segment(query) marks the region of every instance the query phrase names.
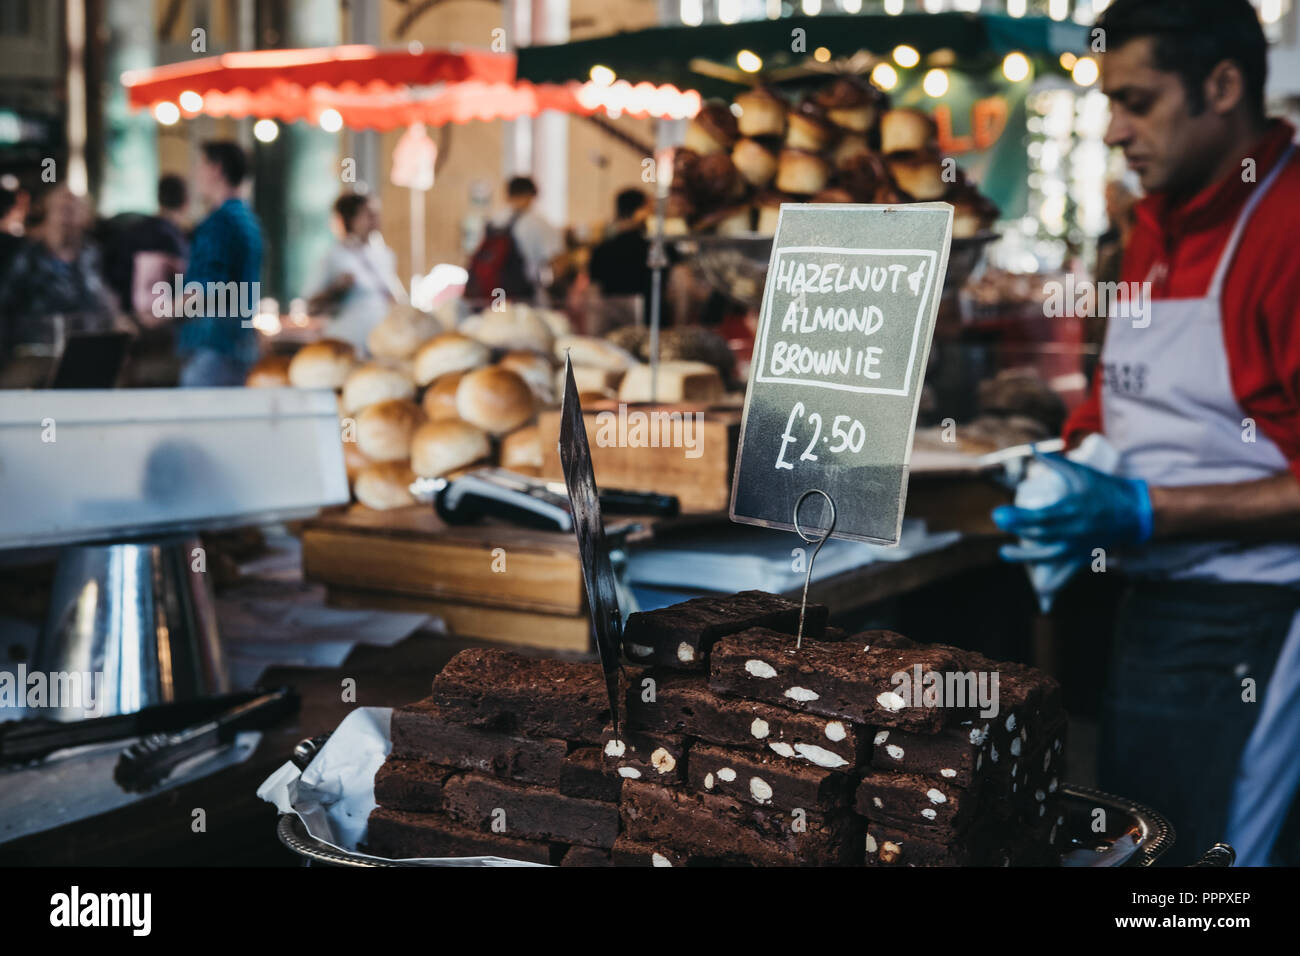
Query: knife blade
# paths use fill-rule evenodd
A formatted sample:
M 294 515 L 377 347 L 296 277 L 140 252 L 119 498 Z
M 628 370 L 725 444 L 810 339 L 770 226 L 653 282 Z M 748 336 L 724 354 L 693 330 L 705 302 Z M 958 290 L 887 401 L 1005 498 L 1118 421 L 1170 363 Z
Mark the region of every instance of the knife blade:
M 619 677 L 623 622 L 618 603 L 616 581 L 606 540 L 585 425 L 570 361 L 566 355 L 565 381 L 558 448 L 572 513 L 595 638 L 608 695 L 615 738 L 619 737 Z

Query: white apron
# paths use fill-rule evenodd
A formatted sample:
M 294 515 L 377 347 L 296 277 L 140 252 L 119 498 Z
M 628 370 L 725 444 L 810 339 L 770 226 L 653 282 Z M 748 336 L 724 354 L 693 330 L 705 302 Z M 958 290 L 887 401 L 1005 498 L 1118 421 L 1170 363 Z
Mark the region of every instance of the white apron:
M 1248 221 L 1294 153 L 1293 143 L 1243 207 L 1204 298 L 1149 301 L 1144 314 L 1133 320 L 1115 318 L 1109 323 L 1102 355 L 1102 406 L 1105 435 L 1120 453 L 1119 474 L 1163 486 L 1236 483 L 1266 478 L 1287 470 L 1288 461 L 1274 442 L 1257 430 L 1253 442 L 1243 441 L 1245 415 L 1233 392 L 1224 339 L 1220 300 L 1225 280 Z M 1264 706 L 1246 748 L 1235 789 L 1228 837 L 1244 865 L 1261 865 L 1281 826 L 1300 775 L 1300 614 L 1296 616 L 1263 698 Z M 1300 585 L 1300 544 L 1274 543 L 1259 545 L 1224 542 L 1158 542 L 1115 559 L 1116 566 L 1136 576 Z

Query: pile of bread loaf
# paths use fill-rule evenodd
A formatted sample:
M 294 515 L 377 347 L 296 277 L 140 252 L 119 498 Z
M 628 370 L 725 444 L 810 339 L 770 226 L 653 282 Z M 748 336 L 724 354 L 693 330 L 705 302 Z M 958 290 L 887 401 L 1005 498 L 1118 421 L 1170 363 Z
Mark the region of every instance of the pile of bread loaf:
M 583 406 L 601 400 L 649 401 L 650 368 L 627 350 L 603 339 L 572 334 L 564 314 L 515 303 L 469 317 L 452 331 L 433 316 L 407 306 L 396 306 L 371 332 L 366 342 L 372 357 L 362 362 L 349 343 L 327 338 L 304 347 L 292 356 L 268 356 L 254 367 L 245 383 L 251 387 L 325 388 L 337 391 L 345 462 L 353 495 L 364 506 L 384 510 L 415 504 L 409 488 L 416 477 L 451 478 L 473 468 L 492 464 L 535 477 L 542 471 L 542 444 L 537 425 L 537 412 L 558 403 L 563 387 L 564 355 L 570 355 Z M 713 366 L 694 361 L 661 362 L 658 385 L 664 400 L 716 401 L 723 394 L 722 378 Z
M 734 102 L 708 101 L 689 125 L 684 145 L 676 154 L 665 229 L 666 233 L 774 234 L 781 202 L 888 203 L 943 200 L 956 206 L 953 237 L 969 237 L 991 227 L 999 210 L 966 180 L 954 162 L 940 156 L 936 125 L 928 115 L 913 109 L 888 109 L 886 95 L 861 75 L 844 75 L 795 103 L 769 87 L 759 87 L 736 96 Z

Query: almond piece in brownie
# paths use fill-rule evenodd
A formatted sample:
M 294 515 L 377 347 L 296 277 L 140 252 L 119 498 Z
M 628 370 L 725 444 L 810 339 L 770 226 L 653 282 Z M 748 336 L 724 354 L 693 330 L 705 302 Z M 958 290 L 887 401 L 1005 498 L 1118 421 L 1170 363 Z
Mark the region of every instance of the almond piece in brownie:
M 624 629 L 624 651 L 632 661 L 683 670 L 706 670 L 709 650 L 719 638 L 755 627 L 764 627 L 794 635 L 799 627 L 800 604 L 780 596 L 760 591 L 745 591 L 733 595 L 700 597 L 665 608 L 630 614 Z M 828 613 L 824 605 L 808 605 L 803 633 L 810 638 L 818 637 L 825 629 Z
M 510 860 L 549 865 L 553 859 L 550 843 L 515 838 L 501 834 L 482 832 L 459 823 L 444 814 L 415 813 L 378 807 L 371 813 L 363 846 L 366 853 L 390 859 L 479 857 L 490 856 Z
M 658 735 L 625 730 L 616 739 L 611 725 L 604 730 L 601 753 L 606 772 L 620 779 L 638 779 L 651 780 L 667 785 L 679 784 L 685 777 L 686 758 L 688 745 L 686 738 L 676 735 Z
M 432 697 L 446 718 L 472 726 L 534 737 L 561 738 L 579 743 L 599 744 L 603 727 L 610 721 L 607 692 L 600 665 L 533 657 L 496 649 L 469 648 L 453 657 L 434 680 Z
M 470 827 L 489 832 L 501 832 L 517 838 L 554 841 L 568 844 L 609 848 L 619 833 L 619 810 L 615 804 L 565 796 L 555 791 L 471 773 L 455 775 L 444 784 L 444 806 L 449 815 Z
M 768 753 L 726 749 L 697 742 L 691 749 L 688 774 L 691 787 L 697 791 L 724 795 L 755 805 L 788 808 L 800 807 L 822 811 L 836 809 L 846 805 L 850 791 L 850 780 L 845 774 L 823 769 L 806 763 L 799 764 Z
M 873 821 L 887 822 L 929 835 L 930 840 L 944 834 L 958 834 L 969 826 L 980 808 L 981 796 L 979 792 L 971 792 L 939 779 L 918 774 L 868 771 L 863 777 L 857 788 L 854 806 L 858 813 Z
M 790 636 L 757 628 L 721 639 L 712 651 L 709 687 L 717 693 L 760 700 L 790 708 L 865 724 L 930 733 L 968 716 L 970 706 L 951 706 L 959 702 L 940 701 L 936 707 L 924 682 L 933 674 L 940 686 L 946 681 L 943 675 L 963 670 L 950 651 L 928 647 L 898 648 L 848 641 L 835 643 L 805 642 L 797 652 Z M 914 686 L 919 674 L 924 686 Z
M 684 734 L 724 746 L 765 750 L 782 757 L 837 771 L 861 765 L 869 751 L 869 735 L 858 725 L 846 720 L 796 712 L 763 702 L 719 696 L 710 689 L 704 675 L 662 672 L 643 674 L 639 683 L 630 689 L 627 701 L 627 723 L 630 728 L 657 733 Z M 645 680 L 654 680 L 654 686 L 645 686 Z
M 464 725 L 449 719 L 446 711 L 430 698 L 393 710 L 391 722 L 392 753 L 399 757 L 423 759 L 439 765 L 477 771 L 523 782 L 554 786 L 558 786 L 562 763 L 568 748 L 565 740 L 556 738 L 524 737 Z
M 793 810 L 753 806 L 725 796 L 692 792 L 629 779 L 624 782 L 620 809 L 627 838 L 641 843 L 672 846 L 689 855 L 722 861 L 742 857 L 752 864 L 782 866 L 805 865 L 824 866 L 853 864 L 861 860 L 861 820 L 850 813 L 823 814 L 800 808 Z
M 447 779 L 456 771 L 452 768 L 434 765 L 423 760 L 394 758 L 391 754 L 376 772 L 374 780 L 374 797 L 377 805 L 390 809 L 423 812 L 436 812 L 442 809 L 443 787 Z

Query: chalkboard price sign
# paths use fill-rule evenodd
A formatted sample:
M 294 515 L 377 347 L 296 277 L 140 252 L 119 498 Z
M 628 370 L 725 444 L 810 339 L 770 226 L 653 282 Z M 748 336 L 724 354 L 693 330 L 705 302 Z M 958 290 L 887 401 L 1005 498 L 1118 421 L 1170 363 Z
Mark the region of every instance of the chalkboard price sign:
M 908 463 L 921 390 L 951 242 L 952 207 L 943 202 L 892 206 L 825 204 L 782 204 L 766 281 L 747 390 L 730 510 L 732 521 L 794 530 L 793 510 L 800 496 L 812 489 L 822 490 L 836 505 L 834 536 L 886 544 L 898 543 L 906 494 Z M 809 514 L 800 515 L 803 529 L 824 531 L 830 525 L 828 508 L 820 524 Z

